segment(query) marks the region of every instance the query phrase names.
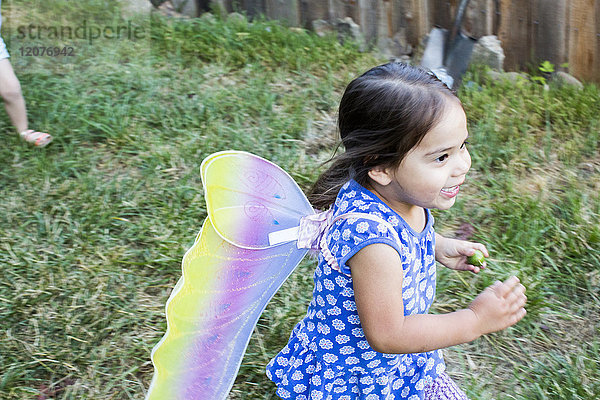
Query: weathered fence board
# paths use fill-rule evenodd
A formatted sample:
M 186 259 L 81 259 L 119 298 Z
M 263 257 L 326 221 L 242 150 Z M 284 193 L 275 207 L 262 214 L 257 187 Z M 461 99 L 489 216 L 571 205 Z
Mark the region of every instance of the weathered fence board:
M 300 25 L 300 20 L 298 0 L 265 0 L 266 9 L 266 13 L 267 17 L 283 21 L 288 24 L 298 26 L 296 25 Z
M 364 33 L 365 37 L 368 42 L 373 42 L 377 40 L 378 34 L 378 12 L 379 0 L 359 0 L 359 19 L 357 22 L 361 27 L 362 32 Z
M 257 15 L 265 14 L 266 11 L 265 0 L 244 0 L 241 2 L 241 6 L 246 12 L 249 17 L 259 16 Z
M 331 20 L 330 11 L 329 2 L 325 0 L 318 2 L 313 1 L 309 0 L 300 0 L 300 16 L 302 25 L 310 28 L 312 24 L 312 21 L 319 20 Z
M 360 10 L 359 2 L 362 0 L 329 0 L 330 14 L 331 18 L 335 21 L 335 20 L 340 18 L 351 17 L 354 21 L 359 22 Z M 314 0 L 311 2 L 314 3 Z
M 505 59 L 504 64 L 507 69 L 512 70 L 525 68 L 532 55 L 530 28 L 531 14 L 531 4 L 532 0 L 500 0 L 500 19 L 498 35 L 505 51 Z
M 452 22 L 452 19 L 455 14 L 458 3 L 458 0 L 429 0 L 429 5 L 431 22 L 432 26 L 447 28 L 451 26 Z
M 429 9 L 429 4 L 427 1 L 419 0 L 402 0 L 406 31 L 406 39 L 411 46 L 415 47 L 419 45 L 424 37 L 428 33 L 431 28 L 430 14 Z
M 477 38 L 482 36 L 491 35 L 497 32 L 497 20 L 499 16 L 499 10 L 496 9 L 497 2 L 493 0 L 471 0 L 468 5 L 463 22 L 463 29 L 472 36 Z M 454 18 L 454 13 L 451 17 Z
M 593 79 L 600 80 L 598 76 L 600 69 L 600 38 L 598 28 L 600 25 L 600 5 L 598 1 L 592 0 L 571 0 L 570 14 L 568 34 L 569 70 L 572 74 L 583 79 Z
M 462 25 L 464 32 L 476 38 L 486 35 L 498 35 L 505 52 L 504 69 L 509 70 L 521 70 L 546 60 L 558 66 L 568 64 L 566 70 L 578 78 L 600 82 L 600 0 L 470 0 Z M 460 0 L 212 0 L 226 11 L 245 10 L 249 17 L 264 13 L 267 17 L 284 20 L 290 24 L 311 27 L 314 20 L 321 19 L 334 23 L 339 19 L 349 17 L 359 24 L 367 42 L 374 44 L 382 44 L 393 40 L 400 41 L 402 45 L 418 46 L 433 26 L 451 29 Z
M 532 30 L 531 34 L 532 42 L 531 46 L 534 51 L 532 62 L 537 62 L 550 60 L 558 66 L 567 62 L 567 44 L 566 35 L 568 28 L 568 21 L 565 17 L 567 15 L 567 4 L 568 0 L 534 0 L 531 9 Z

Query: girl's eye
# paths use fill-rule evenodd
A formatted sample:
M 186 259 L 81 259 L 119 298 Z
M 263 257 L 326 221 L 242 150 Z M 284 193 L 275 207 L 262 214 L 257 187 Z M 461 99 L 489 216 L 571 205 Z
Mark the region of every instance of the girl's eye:
M 469 144 L 469 141 L 463 141 L 465 142 L 461 145 L 461 149 L 467 148 L 466 147 L 466 145 Z
M 444 161 L 448 158 L 448 154 L 445 154 L 441 156 L 436 159 L 437 162 L 442 162 Z

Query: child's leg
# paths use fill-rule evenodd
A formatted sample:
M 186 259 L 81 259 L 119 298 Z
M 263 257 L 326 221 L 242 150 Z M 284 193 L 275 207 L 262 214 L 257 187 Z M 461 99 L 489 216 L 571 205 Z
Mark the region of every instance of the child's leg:
M 0 59 L 0 95 L 3 99 L 6 110 L 13 124 L 19 133 L 28 130 L 28 125 L 27 115 L 25 101 L 22 95 L 20 83 L 19 82 L 8 59 Z
M 6 57 L 0 60 L 0 97 L 3 98 L 6 110 L 12 122 L 22 139 L 38 147 L 44 147 L 52 141 L 52 137 L 49 134 L 28 129 L 28 122 L 25 101 L 22 94 L 20 83 L 17 78 L 11 65 Z
M 425 400 L 469 400 L 466 395 L 446 373 L 444 372 L 429 386 L 424 391 L 425 396 L 424 397 Z

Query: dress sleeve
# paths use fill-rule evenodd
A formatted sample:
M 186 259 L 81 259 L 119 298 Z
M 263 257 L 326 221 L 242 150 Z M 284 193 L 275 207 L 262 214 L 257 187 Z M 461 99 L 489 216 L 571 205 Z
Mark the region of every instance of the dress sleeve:
M 386 244 L 392 247 L 401 255 L 400 247 L 394 232 L 389 231 L 394 228 L 390 224 L 372 219 L 357 217 L 350 217 L 335 221 L 328 233 L 327 241 L 327 245 L 341 272 L 350 276 L 350 267 L 346 264 L 349 259 L 364 247 L 371 244 L 380 243 Z

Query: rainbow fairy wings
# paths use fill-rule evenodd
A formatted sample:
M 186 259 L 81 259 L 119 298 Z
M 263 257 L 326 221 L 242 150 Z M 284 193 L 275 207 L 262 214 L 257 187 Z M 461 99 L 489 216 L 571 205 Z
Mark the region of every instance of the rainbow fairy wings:
M 201 177 L 204 186 L 208 215 L 193 245 L 182 258 L 182 274 L 166 304 L 167 331 L 151 353 L 155 371 L 146 400 L 208 399 L 213 400 L 225 399 L 233 384 L 254 327 L 268 302 L 306 254 L 307 249 L 299 249 L 296 240 L 298 227 L 302 218 L 316 214 L 302 191 L 290 176 L 275 164 L 249 153 L 233 151 L 225 151 L 208 156 L 201 165 Z

